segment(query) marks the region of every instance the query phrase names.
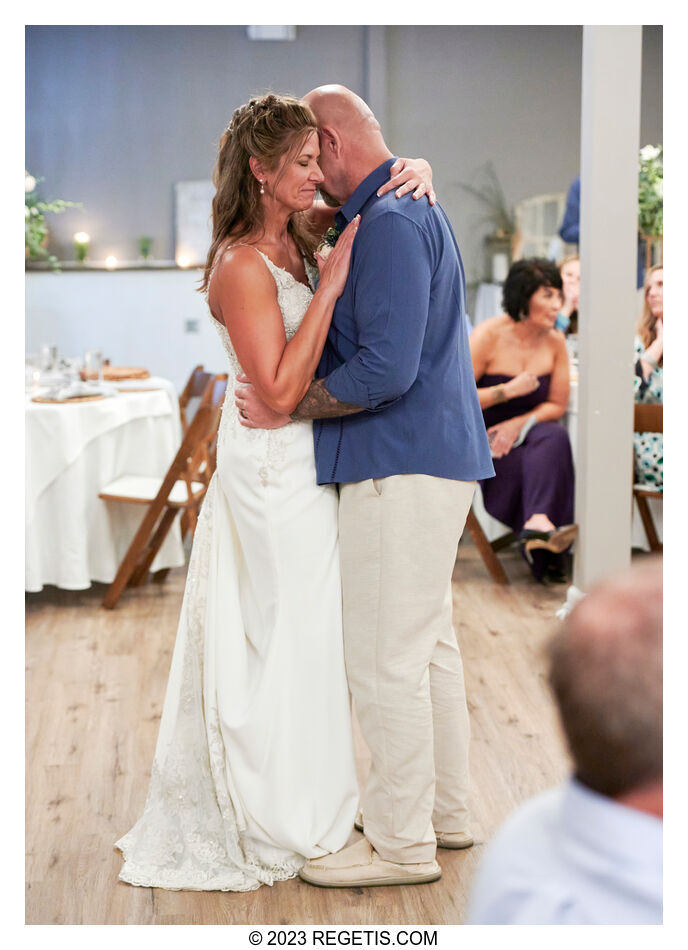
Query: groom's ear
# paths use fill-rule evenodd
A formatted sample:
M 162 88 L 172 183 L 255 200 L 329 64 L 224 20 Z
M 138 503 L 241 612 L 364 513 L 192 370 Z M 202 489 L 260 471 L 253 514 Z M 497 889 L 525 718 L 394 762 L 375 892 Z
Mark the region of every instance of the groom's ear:
M 324 124 L 320 129 L 321 145 L 321 151 L 326 151 L 330 157 L 340 157 L 342 152 L 342 139 L 338 131 L 334 128 Z

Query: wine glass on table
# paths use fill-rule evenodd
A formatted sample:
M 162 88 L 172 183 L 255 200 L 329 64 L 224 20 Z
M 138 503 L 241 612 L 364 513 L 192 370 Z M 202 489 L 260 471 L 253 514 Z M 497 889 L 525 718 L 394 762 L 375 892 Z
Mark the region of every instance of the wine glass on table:
M 36 354 L 25 354 L 25 392 L 36 393 L 40 387 L 41 363 L 39 356 Z
M 102 382 L 103 378 L 103 356 L 101 350 L 90 349 L 85 352 L 84 365 L 84 371 L 86 380 L 98 383 Z

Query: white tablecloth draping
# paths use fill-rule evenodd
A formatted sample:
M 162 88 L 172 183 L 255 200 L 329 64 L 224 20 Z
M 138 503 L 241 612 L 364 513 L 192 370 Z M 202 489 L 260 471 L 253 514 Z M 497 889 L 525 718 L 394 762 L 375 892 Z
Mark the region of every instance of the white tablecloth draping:
M 177 395 L 171 382 L 153 377 L 146 380 L 133 380 L 117 385 L 130 390 L 148 390 L 124 392 L 98 401 L 70 404 L 35 404 L 27 394 L 25 411 L 26 425 L 26 591 L 36 592 L 48 583 L 71 591 L 89 588 L 92 581 L 110 583 L 145 512 L 145 507 L 99 500 L 98 492 L 111 481 L 125 474 L 164 475 L 180 444 L 181 432 Z M 152 570 L 183 565 L 184 557 L 177 520 L 152 566 Z
M 487 319 L 503 313 L 502 301 L 503 285 L 498 283 L 487 283 L 483 282 L 478 285 L 475 302 L 471 322 L 475 326 Z

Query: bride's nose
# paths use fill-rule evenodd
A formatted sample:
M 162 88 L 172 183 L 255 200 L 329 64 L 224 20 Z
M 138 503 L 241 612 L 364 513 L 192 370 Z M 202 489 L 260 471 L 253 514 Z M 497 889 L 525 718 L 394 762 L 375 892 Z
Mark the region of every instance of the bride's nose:
M 321 183 L 324 179 L 324 175 L 317 164 L 311 175 L 311 179 L 317 183 Z

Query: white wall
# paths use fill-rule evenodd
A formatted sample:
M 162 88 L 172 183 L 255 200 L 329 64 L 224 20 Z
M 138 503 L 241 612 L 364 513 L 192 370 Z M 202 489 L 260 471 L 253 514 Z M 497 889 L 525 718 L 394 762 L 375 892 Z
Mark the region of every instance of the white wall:
M 201 270 L 142 271 L 100 272 L 29 273 L 26 280 L 26 352 L 38 354 L 42 344 L 57 344 L 61 356 L 82 357 L 86 349 L 97 348 L 115 365 L 145 366 L 153 375 L 159 375 L 172 380 L 180 392 L 193 366 L 202 363 L 209 371 L 226 372 L 227 359 L 210 317 L 204 297 L 195 290 Z M 198 333 L 185 332 L 186 320 L 197 320 Z

